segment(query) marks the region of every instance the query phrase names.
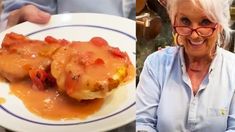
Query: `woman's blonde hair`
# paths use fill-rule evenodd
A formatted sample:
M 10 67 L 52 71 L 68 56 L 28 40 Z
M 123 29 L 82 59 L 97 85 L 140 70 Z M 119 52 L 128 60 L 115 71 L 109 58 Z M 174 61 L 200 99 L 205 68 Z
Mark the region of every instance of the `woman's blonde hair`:
M 232 31 L 230 27 L 230 5 L 232 4 L 233 0 L 191 0 L 194 5 L 203 9 L 208 17 L 211 21 L 217 23 L 221 25 L 223 29 L 224 30 L 222 34 L 223 34 L 224 42 L 223 47 L 226 47 L 230 41 Z M 183 1 L 181 0 L 167 0 L 167 4 L 166 7 L 170 18 L 172 23 L 174 23 L 175 17 L 177 12 L 177 8 L 180 4 L 180 1 Z

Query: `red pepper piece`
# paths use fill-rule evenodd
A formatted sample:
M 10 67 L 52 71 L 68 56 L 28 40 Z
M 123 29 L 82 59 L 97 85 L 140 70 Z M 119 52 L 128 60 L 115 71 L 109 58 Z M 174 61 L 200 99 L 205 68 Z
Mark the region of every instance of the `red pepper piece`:
M 120 49 L 116 47 L 110 47 L 109 51 L 115 56 L 123 58 L 125 58 L 126 54 L 125 52 L 120 51 Z
M 91 42 L 95 45 L 101 47 L 103 46 L 107 46 L 108 45 L 107 41 L 100 37 L 94 37 L 89 41 Z

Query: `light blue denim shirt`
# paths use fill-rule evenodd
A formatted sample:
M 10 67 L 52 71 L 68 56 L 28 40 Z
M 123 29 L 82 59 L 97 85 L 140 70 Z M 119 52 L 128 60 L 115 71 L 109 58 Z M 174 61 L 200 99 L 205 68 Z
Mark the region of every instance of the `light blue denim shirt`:
M 136 99 L 137 109 L 137 116 L 136 120 L 137 130 L 146 130 L 149 132 L 156 132 L 154 131 L 163 132 L 220 132 L 235 131 L 235 94 L 234 96 L 235 88 L 235 54 L 232 53 L 218 47 L 217 48 L 216 55 L 212 62 L 208 73 L 202 82 L 198 91 L 194 97 L 192 89 L 191 82 L 186 71 L 182 47 L 171 47 L 154 53 L 147 57 L 142 71 L 137 89 L 137 95 Z
M 101 13 L 113 15 L 130 18 L 133 19 L 135 18 L 135 0 L 3 0 L 3 12 L 1 15 L 1 20 L 3 20 L 7 18 L 9 12 L 13 10 L 17 9 L 23 5 L 30 4 L 32 4 L 38 7 L 42 10 L 43 10 L 52 14 L 65 13 L 77 13 L 81 12 L 90 13 Z

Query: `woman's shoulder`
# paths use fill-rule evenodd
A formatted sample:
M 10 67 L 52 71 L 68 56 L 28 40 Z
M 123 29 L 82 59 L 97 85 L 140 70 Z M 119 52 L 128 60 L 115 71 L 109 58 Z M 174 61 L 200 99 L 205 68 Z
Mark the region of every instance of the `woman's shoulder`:
M 235 75 L 235 67 L 234 69 L 235 63 L 235 53 L 233 53 L 224 49 L 221 49 L 222 65 L 224 71 L 228 71 L 224 73 L 227 73 L 228 77 L 228 78 L 232 84 L 234 83 Z
M 235 53 L 231 52 L 221 48 L 221 54 L 223 58 L 225 61 L 229 61 L 230 64 L 233 63 L 235 64 Z
M 233 75 L 235 78 L 234 74 L 235 76 L 235 67 L 234 69 L 235 63 L 235 53 L 233 53 L 224 49 L 221 49 L 221 55 L 222 59 L 223 67 L 229 71 L 230 75 Z
M 146 60 L 151 61 L 159 61 L 157 62 L 161 61 L 160 62 L 164 61 L 171 60 L 176 56 L 179 54 L 180 48 L 181 47 L 177 47 L 175 46 L 173 47 L 169 47 L 159 50 L 155 52 L 154 52 L 148 56 Z
M 179 59 L 175 59 L 179 57 L 180 47 L 168 47 L 161 50 L 155 52 L 149 55 L 145 61 L 144 66 L 145 69 L 147 69 L 147 71 L 151 73 L 153 78 L 157 78 L 158 81 L 161 86 L 163 86 L 166 76 L 169 75 L 170 72 L 172 68 L 176 61 L 180 60 Z

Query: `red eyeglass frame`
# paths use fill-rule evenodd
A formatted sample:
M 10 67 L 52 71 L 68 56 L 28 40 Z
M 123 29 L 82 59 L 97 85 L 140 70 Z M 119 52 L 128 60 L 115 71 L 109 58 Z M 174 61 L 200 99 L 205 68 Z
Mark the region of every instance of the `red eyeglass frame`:
M 174 25 L 173 27 L 175 32 L 182 36 L 186 36 L 190 35 L 195 31 L 197 34 L 198 35 L 202 37 L 210 37 L 214 32 L 218 26 L 218 23 L 216 23 L 214 27 L 198 27 L 194 29 L 188 26 L 178 26 Z M 176 28 L 178 27 L 182 27 L 186 28 L 191 29 L 191 33 L 187 35 L 183 35 L 177 32 Z M 204 36 L 199 34 L 197 30 L 201 28 L 208 28 L 212 29 L 212 31 L 210 35 L 206 35 Z

